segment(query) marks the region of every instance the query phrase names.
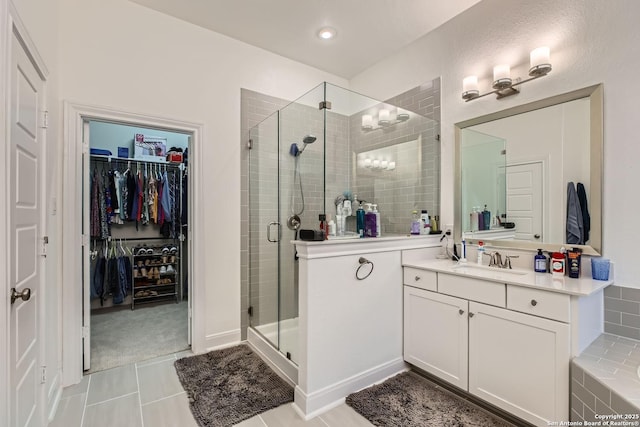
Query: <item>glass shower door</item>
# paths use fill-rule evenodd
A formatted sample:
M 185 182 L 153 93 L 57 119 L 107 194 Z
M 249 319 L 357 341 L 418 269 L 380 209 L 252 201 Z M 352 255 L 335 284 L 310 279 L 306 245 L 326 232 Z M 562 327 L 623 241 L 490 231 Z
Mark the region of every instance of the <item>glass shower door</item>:
M 252 145 L 249 156 L 249 294 L 250 326 L 275 347 L 279 348 L 278 321 L 279 317 L 279 243 L 281 232 L 278 204 L 279 204 L 278 143 L 278 114 L 275 113 L 249 131 Z

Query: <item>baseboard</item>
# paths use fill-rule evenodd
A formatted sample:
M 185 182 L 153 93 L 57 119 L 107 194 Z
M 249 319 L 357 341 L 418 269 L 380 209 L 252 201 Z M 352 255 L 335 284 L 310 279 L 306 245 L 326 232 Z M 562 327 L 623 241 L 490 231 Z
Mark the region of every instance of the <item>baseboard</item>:
M 239 344 L 241 341 L 241 332 L 239 328 L 234 330 L 210 335 L 206 335 L 204 344 L 205 352 L 207 352 L 224 348 Z
M 295 387 L 293 409 L 300 414 L 304 419 L 308 420 L 340 404 L 349 394 L 360 390 L 383 381 L 390 377 L 409 369 L 401 356 L 398 358 L 353 376 L 317 391 L 307 394 L 298 386 Z
M 47 403 L 47 407 L 48 421 L 50 422 L 54 419 L 62 396 L 63 388 L 60 382 L 60 375 L 56 375 L 52 382 L 51 386 L 47 395 L 48 400 Z
M 293 386 L 296 386 L 298 381 L 298 366 L 286 358 L 276 349 L 251 328 L 248 328 L 247 333 L 247 341 L 254 351 L 280 376 Z

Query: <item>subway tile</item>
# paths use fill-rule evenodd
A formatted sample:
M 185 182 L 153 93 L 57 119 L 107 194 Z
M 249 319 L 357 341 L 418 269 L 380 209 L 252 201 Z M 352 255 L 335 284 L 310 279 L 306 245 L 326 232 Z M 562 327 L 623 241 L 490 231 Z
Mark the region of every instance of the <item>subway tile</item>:
M 627 327 L 627 326 L 613 324 L 611 323 L 605 322 L 604 328 L 605 332 L 611 333 L 625 337 L 635 339 L 640 339 L 640 329 Z
M 617 299 L 621 299 L 621 287 L 613 285 L 610 285 L 604 289 L 604 296 Z
M 634 406 L 628 401 L 615 392 L 611 392 L 611 406 L 612 410 L 619 414 L 635 414 L 639 412 L 639 408 Z
M 622 313 L 622 325 L 627 326 L 634 328 L 640 328 L 640 315 L 636 315 L 624 313 Z
M 581 413 L 579 414 L 575 411 L 572 408 L 570 416 L 570 421 L 578 423 L 582 423 L 584 420 L 584 419 Z
M 595 411 L 590 408 L 586 406 L 584 408 L 584 413 L 583 415 L 584 421 L 587 421 L 594 422 L 599 420 L 596 417 Z
M 595 396 L 585 388 L 576 381 L 572 379 L 571 385 L 571 389 L 573 394 L 584 403 L 587 407 L 594 408 L 595 406 Z
M 611 397 L 611 393 L 608 387 L 601 383 L 590 375 L 585 372 L 584 381 L 584 387 L 591 393 L 595 395 L 597 399 L 599 399 L 607 405 L 610 405 Z M 593 405 L 592 408 L 596 408 Z
M 638 302 L 640 302 L 640 289 L 635 288 L 621 287 L 621 299 L 633 301 Z
M 571 409 L 576 412 L 576 414 L 580 416 L 580 419 L 582 419 L 584 411 L 584 404 L 576 395 L 572 393 L 571 396 Z
M 626 313 L 635 314 L 640 314 L 640 302 L 631 301 L 627 300 L 605 297 L 604 305 L 606 310 L 618 311 Z
M 604 312 L 604 321 L 607 322 L 617 324 L 622 324 L 622 313 L 618 311 L 606 310 Z
M 596 404 L 594 409 L 595 413 L 600 414 L 612 414 L 613 412 L 610 406 L 599 399 L 596 399 Z

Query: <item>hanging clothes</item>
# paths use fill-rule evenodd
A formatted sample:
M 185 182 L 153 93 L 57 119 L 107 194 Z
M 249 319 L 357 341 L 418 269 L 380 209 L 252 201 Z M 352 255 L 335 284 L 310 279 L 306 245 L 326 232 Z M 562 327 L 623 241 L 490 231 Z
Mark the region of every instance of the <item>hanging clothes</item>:
M 100 190 L 98 181 L 97 176 L 97 170 L 94 169 L 91 179 L 90 202 L 90 236 L 98 238 L 102 237 L 101 227 L 100 220 L 100 200 L 99 196 Z
M 573 244 L 584 244 L 584 236 L 582 216 L 582 212 L 576 189 L 573 182 L 569 182 L 567 186 L 567 205 L 566 228 L 566 243 Z
M 182 181 L 181 214 L 181 222 L 183 227 L 187 226 L 188 222 L 188 175 L 186 170 L 183 175 Z
M 136 190 L 136 183 L 135 174 L 129 169 L 126 173 L 127 177 L 126 185 L 127 189 L 127 219 L 130 221 L 135 221 L 135 212 L 137 212 L 136 201 L 137 203 Z
M 589 241 L 590 237 L 590 216 L 588 208 L 588 204 L 586 191 L 584 185 L 581 183 L 577 183 L 577 194 L 581 209 L 582 220 L 583 224 L 583 244 L 585 244 Z

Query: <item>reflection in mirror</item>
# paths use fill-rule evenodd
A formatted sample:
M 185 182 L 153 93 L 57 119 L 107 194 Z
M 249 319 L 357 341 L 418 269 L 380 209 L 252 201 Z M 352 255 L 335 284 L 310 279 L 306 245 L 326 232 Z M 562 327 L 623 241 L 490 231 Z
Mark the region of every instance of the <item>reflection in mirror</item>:
M 584 246 L 587 253 L 600 251 L 600 243 L 602 119 L 601 85 L 473 120 L 457 125 L 456 163 L 458 167 L 456 191 L 456 237 L 463 233 L 466 239 L 491 240 L 502 239 L 500 245 L 525 248 L 557 248 L 563 244 Z M 490 214 L 489 224 L 476 224 L 476 217 L 483 218 Z M 578 222 L 583 226 L 576 236 Z

